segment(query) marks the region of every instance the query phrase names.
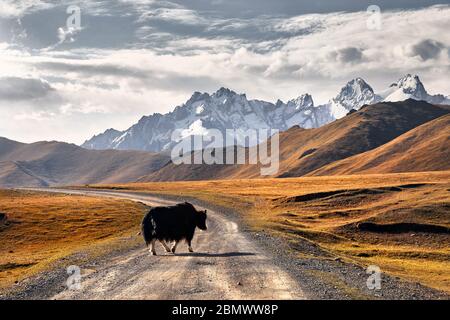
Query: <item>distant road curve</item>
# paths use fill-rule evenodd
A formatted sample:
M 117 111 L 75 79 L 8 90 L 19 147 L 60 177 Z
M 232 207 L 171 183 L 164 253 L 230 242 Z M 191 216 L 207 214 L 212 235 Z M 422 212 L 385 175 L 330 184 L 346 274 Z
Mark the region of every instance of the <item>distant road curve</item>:
M 88 270 L 83 270 L 82 286 L 81 290 L 63 290 L 50 298 L 55 299 L 218 299 L 306 299 L 302 290 L 289 274 L 275 265 L 272 258 L 242 233 L 237 225 L 218 212 L 207 209 L 208 213 L 208 231 L 204 232 L 197 230 L 193 243 L 194 253 L 190 254 L 184 244 L 180 244 L 177 255 L 166 254 L 161 245 L 157 246 L 158 256 L 151 256 L 146 248 L 132 249 L 115 256 L 109 260 L 101 260 Z M 173 204 L 173 202 L 146 195 L 115 191 L 97 191 L 62 189 L 28 189 L 29 190 L 108 197 L 142 202 L 150 206 Z

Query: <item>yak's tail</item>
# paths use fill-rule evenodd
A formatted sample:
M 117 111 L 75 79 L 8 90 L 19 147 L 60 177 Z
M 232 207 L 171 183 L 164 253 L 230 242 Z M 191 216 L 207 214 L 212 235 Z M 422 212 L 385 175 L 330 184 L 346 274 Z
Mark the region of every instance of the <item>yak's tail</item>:
M 153 237 L 154 229 L 154 224 L 153 220 L 150 215 L 146 215 L 146 218 L 145 216 L 141 226 L 141 231 L 139 232 L 143 237 L 146 244 L 148 245 L 151 241 Z

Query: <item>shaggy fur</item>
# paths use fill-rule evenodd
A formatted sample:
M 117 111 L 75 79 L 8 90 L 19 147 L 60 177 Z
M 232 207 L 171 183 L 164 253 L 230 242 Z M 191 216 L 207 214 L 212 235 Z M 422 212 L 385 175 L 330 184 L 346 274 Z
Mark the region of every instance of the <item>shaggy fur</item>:
M 176 245 L 180 240 L 186 240 L 191 251 L 191 242 L 194 236 L 196 227 L 206 231 L 206 222 L 207 216 L 206 211 L 197 211 L 192 204 L 186 202 L 175 206 L 163 207 L 154 207 L 146 214 L 142 222 L 142 233 L 144 240 L 147 245 L 152 244 L 154 247 L 154 241 L 157 240 L 161 241 L 164 246 L 166 241 L 169 242 L 175 241 L 175 245 L 171 250 L 175 253 Z M 156 254 L 153 246 L 152 250 L 153 254 Z

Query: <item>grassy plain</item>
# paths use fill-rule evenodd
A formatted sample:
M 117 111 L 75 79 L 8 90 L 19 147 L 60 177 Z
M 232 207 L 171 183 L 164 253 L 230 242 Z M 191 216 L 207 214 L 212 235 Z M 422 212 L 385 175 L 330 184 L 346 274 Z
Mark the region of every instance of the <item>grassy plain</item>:
M 118 185 L 94 185 L 89 188 L 125 190 L 155 194 L 184 196 L 192 197 L 218 205 L 235 209 L 255 231 L 262 230 L 287 239 L 294 249 L 296 241 L 312 241 L 327 251 L 345 260 L 364 265 L 375 264 L 380 266 L 383 271 L 411 281 L 415 281 L 450 293 L 450 237 L 448 231 L 450 227 L 450 171 L 437 172 L 413 173 L 290 178 L 286 179 L 234 180 L 188 182 L 171 182 L 137 183 Z M 370 223 L 379 227 L 379 231 L 368 231 L 360 226 L 365 223 Z M 305 256 L 309 253 L 296 251 L 296 254 Z M 404 222 L 408 224 L 405 230 Z
M 146 206 L 131 201 L 71 195 L 23 191 L 0 190 L 0 212 L 6 214 L 8 218 L 5 223 L 0 223 L 0 288 L 11 286 L 15 282 L 44 270 L 57 260 L 68 256 L 80 250 L 89 249 L 91 254 L 101 254 L 107 252 L 110 248 L 109 244 L 122 237 L 126 237 L 136 233 Z

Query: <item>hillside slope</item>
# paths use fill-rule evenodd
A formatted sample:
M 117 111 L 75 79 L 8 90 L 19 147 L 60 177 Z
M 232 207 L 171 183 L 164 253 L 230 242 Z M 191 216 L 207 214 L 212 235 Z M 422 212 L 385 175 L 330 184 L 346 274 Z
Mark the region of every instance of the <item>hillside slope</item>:
M 419 171 L 435 171 L 450 170 L 450 115 L 446 115 L 426 123 L 373 150 L 327 165 L 311 173 L 310 175 L 342 175 L 360 173 L 389 173 Z
M 410 99 L 402 102 L 386 102 L 364 107 L 359 111 L 349 115 L 326 126 L 321 128 L 304 132 L 295 131 L 285 137 L 281 144 L 281 155 L 282 163 L 280 176 L 287 177 L 303 176 L 328 164 L 374 149 L 423 124 L 449 113 L 450 109 L 448 106 L 435 105 Z
M 136 151 L 125 151 L 107 150 L 103 151 L 93 150 L 87 150 L 72 144 L 57 142 L 40 142 L 29 144 L 18 143 L 4 138 L 0 138 L 0 186 L 7 187 L 30 186 L 38 186 L 97 183 L 128 182 L 134 181 L 162 167 L 169 159 L 167 155 Z

